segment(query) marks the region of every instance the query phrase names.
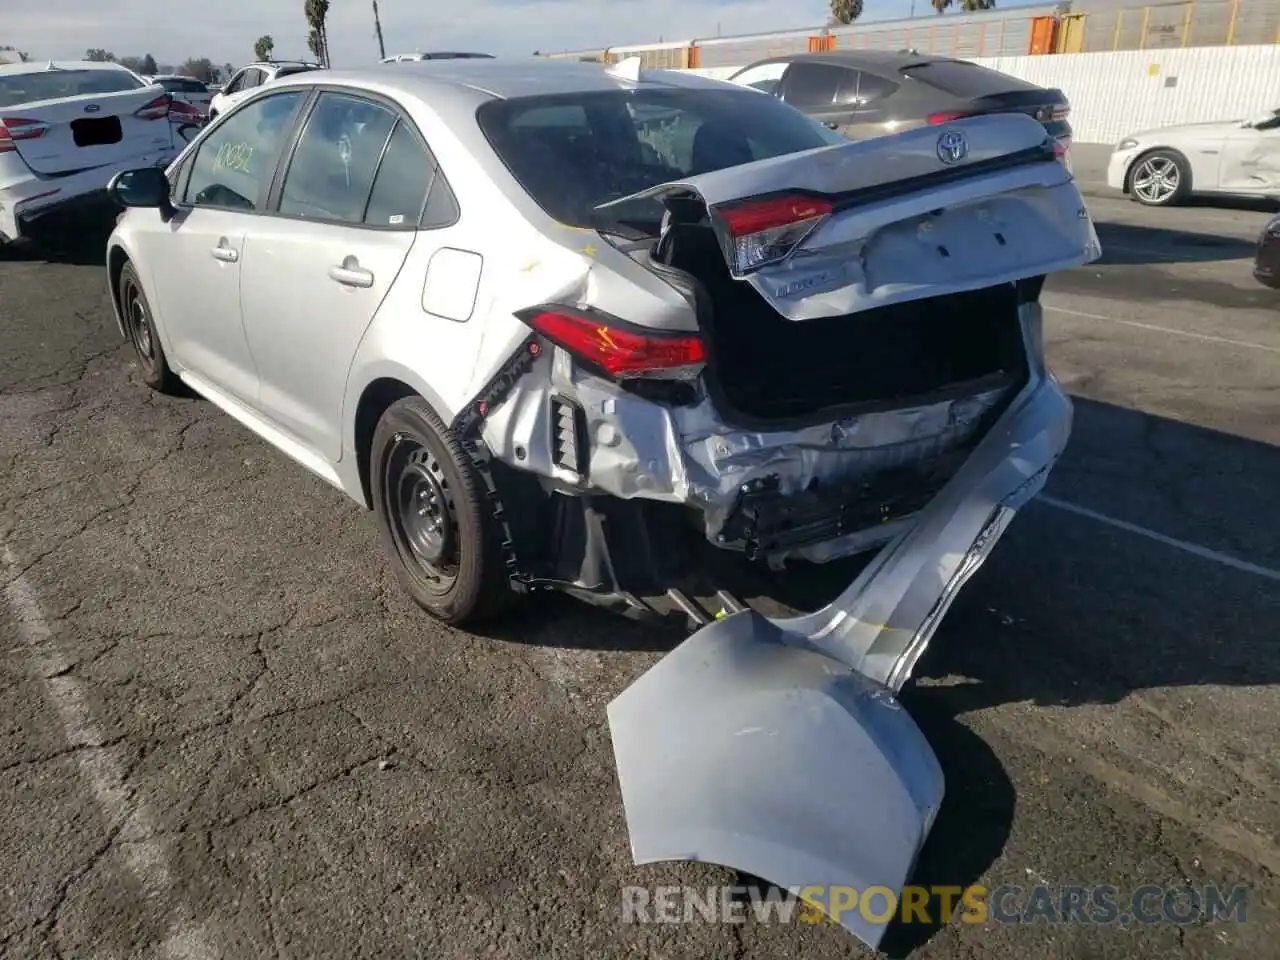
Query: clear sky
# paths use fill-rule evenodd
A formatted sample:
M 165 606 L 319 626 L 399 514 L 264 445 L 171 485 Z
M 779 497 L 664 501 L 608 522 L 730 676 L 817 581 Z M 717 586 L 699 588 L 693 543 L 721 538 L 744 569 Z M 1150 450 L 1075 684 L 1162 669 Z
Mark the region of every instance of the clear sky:
M 452 0 L 378 0 L 388 54 L 433 49 L 475 50 L 501 55 L 527 55 L 536 50 L 571 50 L 629 43 L 639 43 L 819 25 L 826 21 L 827 0 Z M 264 33 L 273 36 L 277 58 L 308 58 L 303 0 L 0 0 L 0 45 L 12 45 L 39 58 L 80 58 L 87 48 L 103 47 L 119 56 L 151 54 L 161 63 L 180 63 L 189 57 L 208 56 L 215 64 L 251 61 L 254 41 Z M 371 0 L 332 0 L 328 20 L 333 66 L 353 66 L 371 62 L 377 58 Z M 913 0 L 866 0 L 866 20 L 907 16 Z M 927 10 L 928 0 L 916 0 L 918 14 Z

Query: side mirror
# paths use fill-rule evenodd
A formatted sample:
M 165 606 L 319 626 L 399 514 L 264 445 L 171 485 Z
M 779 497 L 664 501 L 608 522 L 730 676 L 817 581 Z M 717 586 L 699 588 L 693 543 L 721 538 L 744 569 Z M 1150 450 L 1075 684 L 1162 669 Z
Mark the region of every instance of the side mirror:
M 122 171 L 113 176 L 106 188 L 109 197 L 122 207 L 141 207 L 158 209 L 166 222 L 174 211 L 170 197 L 170 185 L 164 171 L 156 166 Z

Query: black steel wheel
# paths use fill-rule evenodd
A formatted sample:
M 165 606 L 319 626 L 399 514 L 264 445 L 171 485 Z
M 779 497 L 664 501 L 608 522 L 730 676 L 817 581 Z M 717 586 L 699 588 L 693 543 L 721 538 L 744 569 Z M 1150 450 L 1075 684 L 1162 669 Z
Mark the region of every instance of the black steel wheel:
M 381 539 L 400 582 L 420 606 L 439 619 L 456 626 L 487 619 L 501 612 L 513 595 L 509 587 L 501 543 L 485 489 L 462 446 L 425 400 L 415 395 L 396 401 L 384 412 L 373 434 L 369 458 L 370 488 Z
M 131 263 L 126 263 L 122 268 L 117 286 L 118 303 L 125 331 L 133 347 L 145 383 L 153 389 L 163 393 L 178 393 L 181 387 L 179 379 L 169 367 L 155 325 L 152 311 L 135 269 Z

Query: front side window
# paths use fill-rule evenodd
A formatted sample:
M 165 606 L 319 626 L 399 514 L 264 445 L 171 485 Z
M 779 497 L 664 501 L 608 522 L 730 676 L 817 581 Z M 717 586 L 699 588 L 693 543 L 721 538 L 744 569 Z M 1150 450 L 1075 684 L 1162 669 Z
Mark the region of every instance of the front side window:
M 47 100 L 78 96 L 106 94 L 138 89 L 144 86 L 141 80 L 130 72 L 122 69 L 79 69 L 16 73 L 0 77 L 0 109 Z
M 288 215 L 355 224 L 362 223 L 382 154 L 398 118 L 392 110 L 364 99 L 337 93 L 324 93 L 318 99 L 296 148 L 283 183 L 279 212 Z M 414 221 L 421 208 L 420 203 L 412 212 Z
M 225 119 L 198 148 L 184 195 L 184 202 L 196 206 L 211 206 L 252 212 L 258 208 L 259 198 L 273 175 L 287 136 L 293 125 L 295 114 L 306 96 L 306 90 L 284 92 L 252 101 Z
M 795 109 L 750 89 L 651 89 L 584 92 L 488 101 L 476 115 L 491 146 L 526 192 L 553 218 L 568 225 L 597 228 L 620 225 L 656 232 L 665 208 L 655 200 L 639 200 L 600 212 L 594 207 L 671 181 L 766 158 L 845 142 L 840 135 L 822 127 Z

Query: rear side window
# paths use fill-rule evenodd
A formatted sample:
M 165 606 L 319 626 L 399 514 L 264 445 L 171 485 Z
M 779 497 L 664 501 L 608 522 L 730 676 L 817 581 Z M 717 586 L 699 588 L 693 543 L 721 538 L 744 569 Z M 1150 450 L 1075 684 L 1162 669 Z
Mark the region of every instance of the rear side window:
M 783 99 L 793 106 L 800 108 L 830 106 L 834 101 L 838 90 L 851 71 L 845 68 L 829 64 L 802 62 L 793 63 L 783 82 Z
M 418 139 L 405 123 L 401 122 L 395 129 L 377 172 L 363 222 L 370 226 L 413 226 L 417 224 L 424 206 L 435 168 L 434 162 Z
M 842 137 L 780 102 L 748 89 L 729 87 L 722 89 L 697 88 L 596 91 L 489 101 L 476 114 L 489 143 L 522 187 L 549 216 L 565 224 L 586 227 L 630 226 L 643 232 L 655 232 L 664 212 L 658 201 L 640 200 L 596 213 L 595 206 L 674 180 L 779 155 L 845 142 Z
M 975 98 L 1021 90 L 1034 90 L 1039 88 L 1020 79 L 967 61 L 950 61 L 944 60 L 924 63 L 903 68 L 902 72 L 908 76 L 954 96 L 965 98 Z
M 362 223 L 381 156 L 397 120 L 395 112 L 364 99 L 333 93 L 324 93 L 318 99 L 295 150 L 283 183 L 279 209 L 282 214 L 353 224 Z
M 865 72 L 860 72 L 860 79 L 857 100 L 858 104 L 863 104 L 875 101 L 891 95 L 899 88 L 899 84 L 885 78 Z
M 210 206 L 250 212 L 257 210 L 259 196 L 274 174 L 286 138 L 293 126 L 295 113 L 305 98 L 305 91 L 289 91 L 253 101 L 231 115 L 199 146 L 184 195 L 184 202 L 196 206 Z
M 104 94 L 140 89 L 143 85 L 141 80 L 126 70 L 55 70 L 0 76 L 0 108 L 53 99 L 85 95 Z

